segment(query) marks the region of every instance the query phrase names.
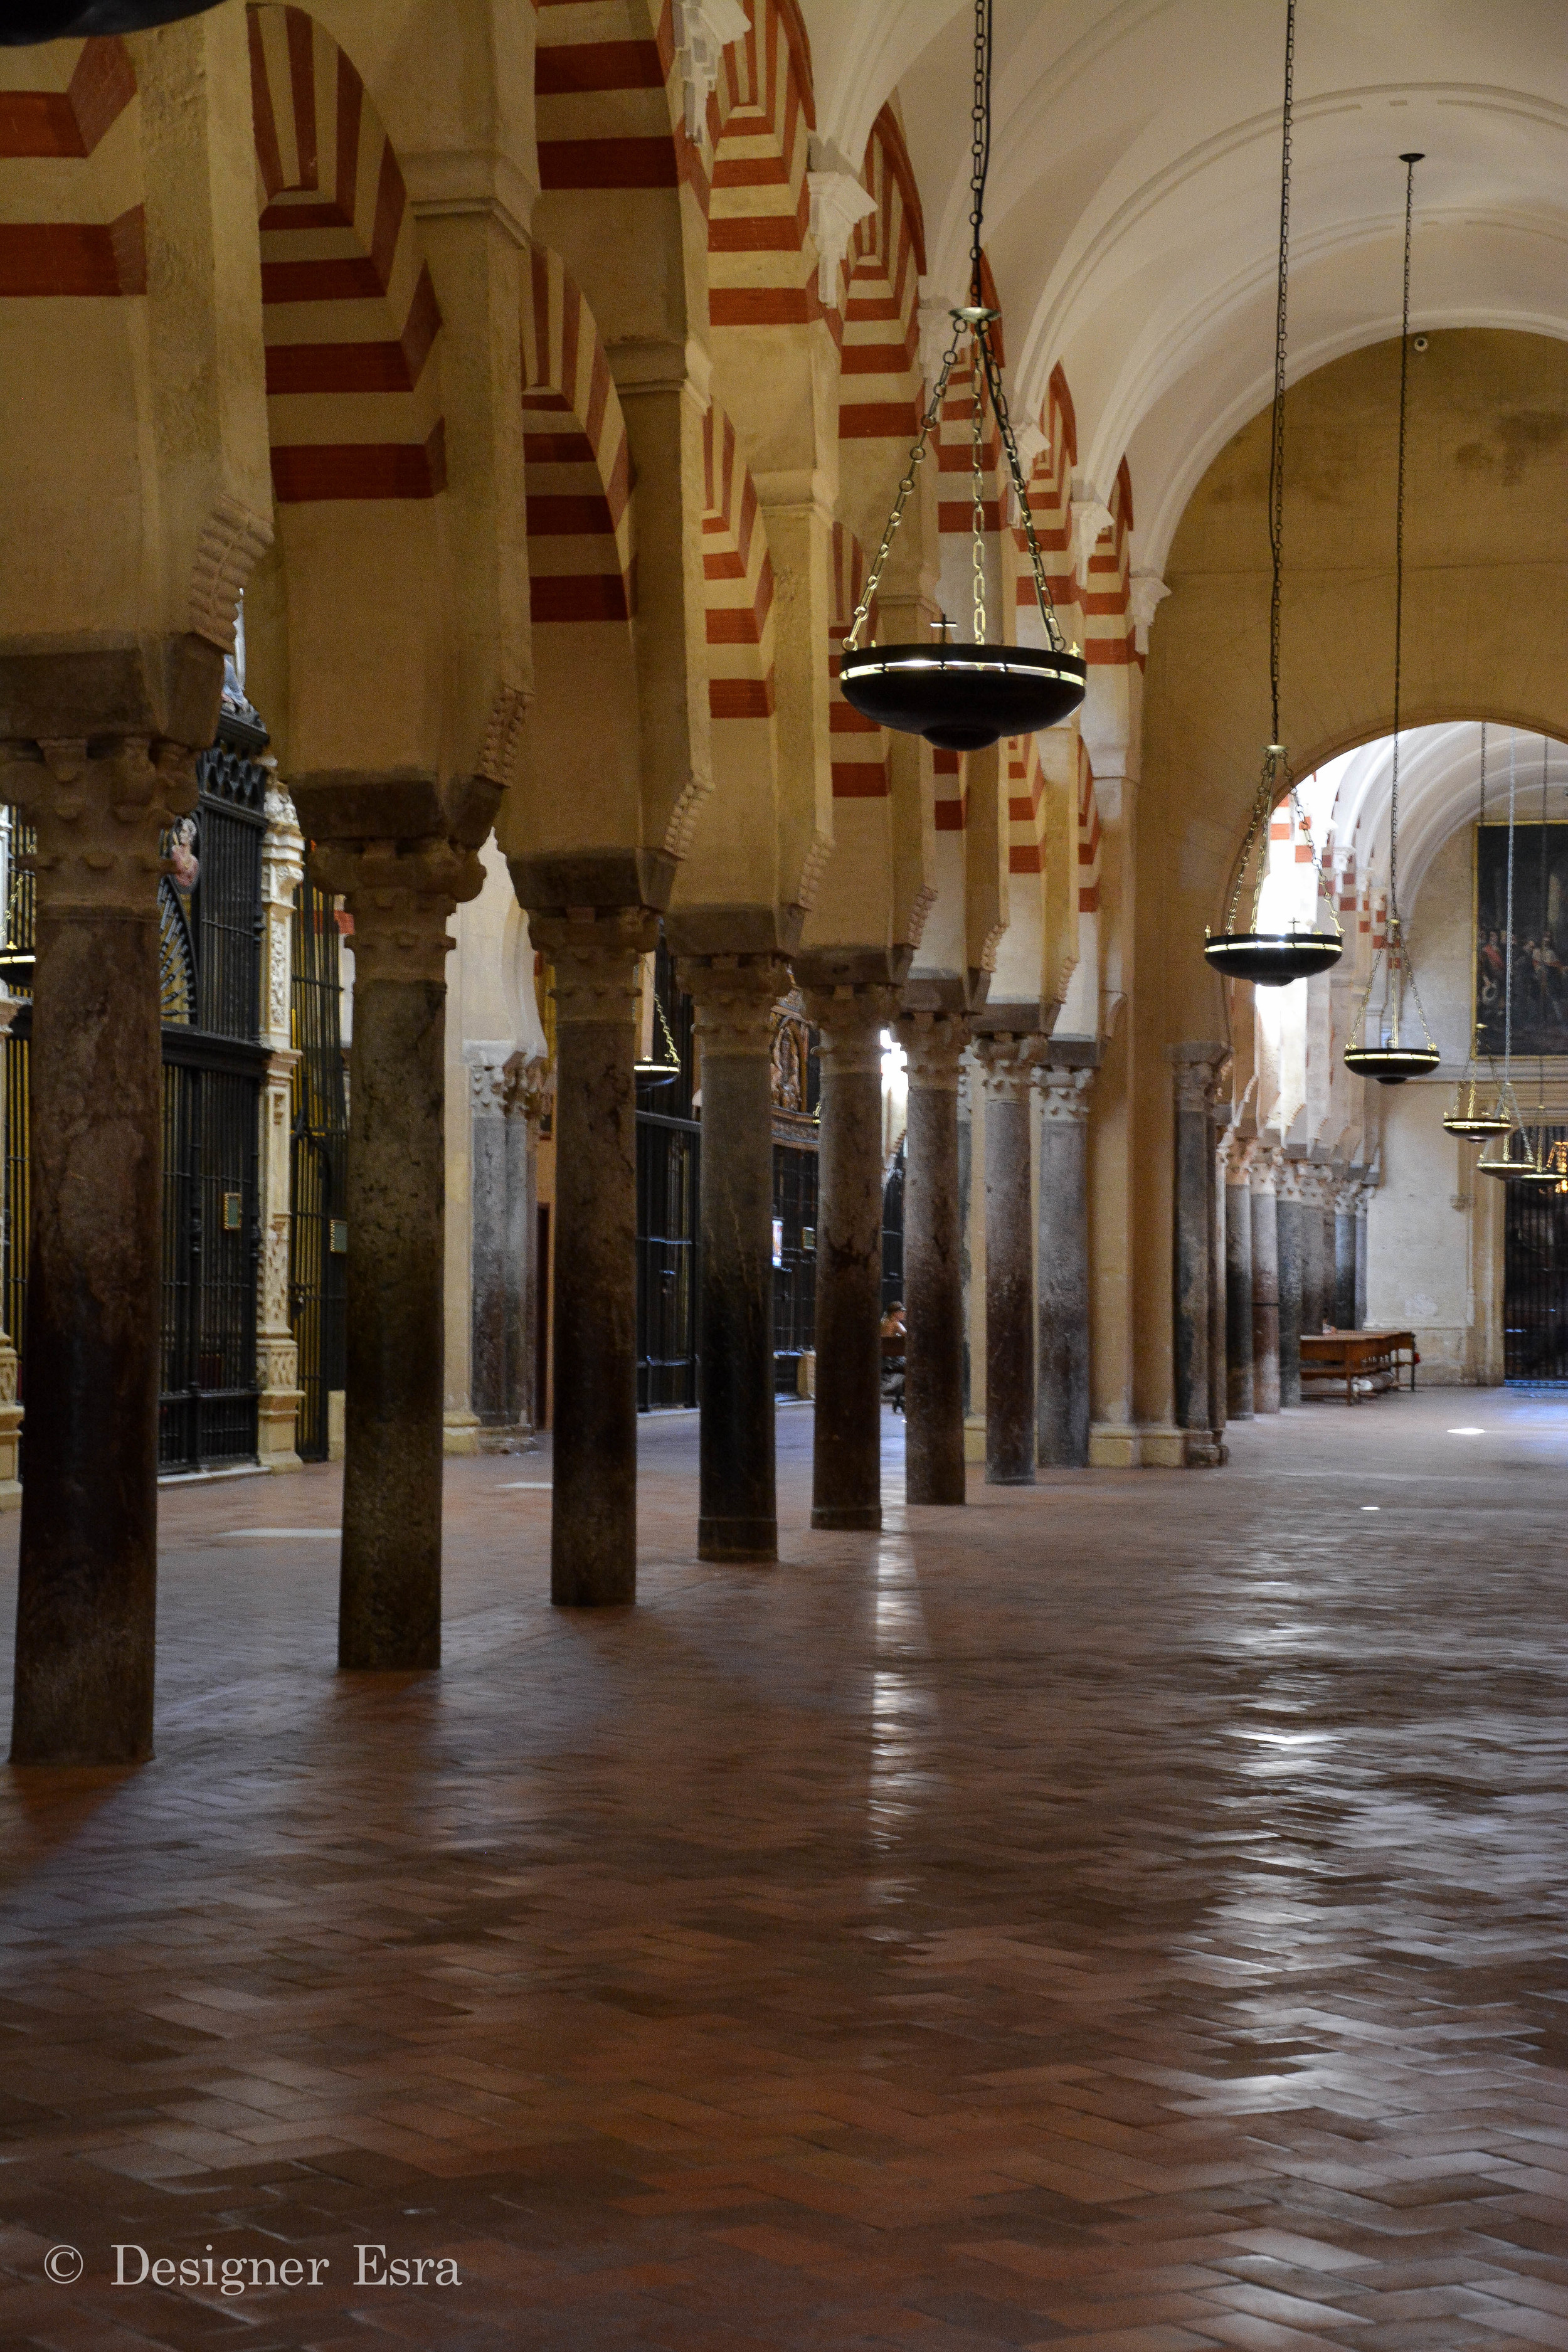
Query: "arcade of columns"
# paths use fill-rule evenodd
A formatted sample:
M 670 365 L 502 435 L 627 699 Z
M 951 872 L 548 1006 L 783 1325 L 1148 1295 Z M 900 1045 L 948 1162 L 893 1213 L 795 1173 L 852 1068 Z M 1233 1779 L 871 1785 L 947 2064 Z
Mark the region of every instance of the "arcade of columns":
M 662 929 L 695 1003 L 703 1085 L 700 1557 L 773 1559 L 769 1013 L 793 980 L 821 1037 L 815 1527 L 878 1527 L 881 1032 L 907 1052 L 910 1500 L 963 1500 L 967 1252 L 988 1478 L 1027 1484 L 1039 1464 L 1217 1465 L 1226 1420 L 1288 1403 L 1301 1326 L 1358 1318 L 1376 1138 L 1348 1080 L 1298 1103 L 1241 1005 L 1220 1005 L 1198 947 L 1252 791 L 1251 700 L 1211 657 L 1257 665 L 1259 547 L 1207 589 L 1204 548 L 1258 498 L 1205 493 L 1228 465 L 1250 482 L 1256 423 L 1211 467 L 1165 567 L 1174 593 L 1149 646 L 1162 582 L 1132 575 L 1127 467 L 1103 499 L 1076 467 L 1071 392 L 1058 368 L 1026 438 L 1031 503 L 1064 623 L 1090 656 L 1089 698 L 1064 729 L 959 761 L 862 722 L 837 694 L 834 663 L 901 470 L 953 291 L 927 282 L 920 199 L 892 105 L 853 164 L 815 139 L 808 44 L 791 0 L 692 0 L 660 27 L 640 0 L 563 0 L 542 12 L 459 0 L 435 37 L 412 0 L 263 1 L 133 37 L 8 52 L 5 261 L 7 572 L 0 586 L 2 789 L 37 831 L 31 1265 L 15 1755 L 19 1761 L 136 1761 L 153 1743 L 159 1167 L 157 887 L 163 830 L 191 802 L 244 592 L 249 673 L 315 877 L 353 919 L 354 960 L 341 1664 L 427 1668 L 440 1659 L 445 962 L 492 831 L 554 990 L 554 1600 L 583 1607 L 631 1601 L 636 1581 L 634 1078 L 640 962 Z M 969 525 L 969 388 L 955 375 L 941 436 L 880 586 L 878 634 L 909 641 L 934 625 Z M 1385 685 L 1369 667 L 1355 694 L 1301 693 L 1319 753 L 1378 730 Z M 989 559 L 1013 628 L 1027 633 L 1020 550 L 987 425 Z M 1293 394 L 1305 428 L 1364 398 L 1357 352 Z M 267 1318 L 268 1391 L 290 1389 L 282 1312 Z M 1373 636 L 1387 596 L 1381 551 L 1363 567 Z M 1487 485 L 1468 484 L 1468 522 L 1485 544 Z M 291 886 L 282 817 L 271 904 Z M 1251 579 L 1242 620 L 1213 604 Z

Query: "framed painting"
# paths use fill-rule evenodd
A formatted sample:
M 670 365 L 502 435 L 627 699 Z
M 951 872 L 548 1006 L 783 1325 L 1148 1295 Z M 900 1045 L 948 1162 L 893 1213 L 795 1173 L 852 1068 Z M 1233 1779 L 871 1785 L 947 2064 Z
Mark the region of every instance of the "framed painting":
M 1513 1055 L 1568 1056 L 1568 822 L 1515 825 L 1511 1040 Z M 1478 1045 L 1483 1053 L 1500 1058 L 1504 1049 L 1508 992 L 1508 828 L 1490 823 L 1478 829 L 1475 1004 Z

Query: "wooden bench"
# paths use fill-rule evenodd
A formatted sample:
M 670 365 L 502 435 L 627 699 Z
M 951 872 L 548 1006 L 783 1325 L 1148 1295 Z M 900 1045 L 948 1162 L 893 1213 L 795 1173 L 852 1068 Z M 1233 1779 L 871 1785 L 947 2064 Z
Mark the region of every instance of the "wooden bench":
M 1408 1362 L 1410 1390 L 1414 1393 L 1418 1356 L 1413 1330 L 1337 1330 L 1316 1334 L 1303 1334 L 1300 1344 L 1302 1381 L 1343 1381 L 1347 1404 L 1359 1402 L 1354 1386 L 1357 1381 L 1369 1381 L 1385 1374 L 1396 1389 L 1404 1363 Z

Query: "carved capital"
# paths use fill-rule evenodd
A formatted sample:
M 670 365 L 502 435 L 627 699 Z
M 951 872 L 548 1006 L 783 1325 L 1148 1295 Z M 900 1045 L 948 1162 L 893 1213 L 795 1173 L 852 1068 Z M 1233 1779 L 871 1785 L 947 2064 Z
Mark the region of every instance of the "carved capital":
M 1044 1123 L 1080 1125 L 1088 1121 L 1089 1108 L 1089 1095 L 1095 1072 L 1089 1067 L 1067 1067 L 1045 1063 L 1036 1072 L 1035 1082 L 1039 1100 L 1041 1119 Z
M 679 959 L 679 982 L 693 999 L 696 1034 L 702 1060 L 729 1056 L 766 1057 L 772 1050 L 774 1006 L 790 983 L 787 969 L 781 959 L 763 953 L 691 956 Z
M 1000 1034 L 975 1040 L 973 1050 L 984 1097 L 990 1101 L 1016 1102 L 1026 1101 L 1047 1041 L 1040 1033 Z
M 901 1014 L 894 1033 L 906 1055 L 910 1088 L 955 1094 L 962 1085 L 962 1061 L 970 1043 L 970 1024 L 965 1015 L 920 1011 Z
M 509 1057 L 503 1067 L 506 1115 L 536 1121 L 554 1092 L 554 1074 L 546 1055 L 524 1054 L 521 1049 Z
M 331 843 L 318 845 L 310 851 L 310 872 L 321 888 L 342 895 L 353 918 L 356 986 L 371 981 L 443 982 L 446 956 L 455 944 L 446 928 L 457 906 L 477 896 L 484 882 L 483 867 L 476 853 L 438 838 L 409 843 L 390 840 L 370 841 L 355 846 Z
M 57 915 L 95 912 L 155 915 L 158 877 L 173 868 L 161 853 L 161 835 L 174 818 L 195 808 L 197 792 L 195 754 L 183 746 L 142 735 L 101 740 L 63 740 L 6 743 L 0 788 L 6 799 L 21 806 L 37 831 L 37 850 L 17 862 L 37 873 L 38 911 Z
M 273 904 L 291 910 L 294 894 L 305 872 L 304 841 L 292 801 L 287 793 L 274 786 L 267 790 L 264 802 L 266 827 L 262 844 L 262 883 L 264 898 Z
M 1176 1104 L 1179 1112 L 1209 1111 L 1229 1080 L 1232 1060 L 1229 1049 L 1219 1043 L 1184 1042 L 1165 1046 L 1166 1057 L 1173 1068 Z
M 898 1015 L 898 990 L 881 982 L 855 982 L 803 989 L 802 995 L 808 1020 L 818 1033 L 819 1066 L 825 1076 L 881 1073 L 881 1033 Z
M 640 997 L 639 958 L 657 947 L 659 919 L 653 910 L 637 906 L 618 908 L 530 914 L 530 936 L 536 949 L 545 955 L 552 968 L 552 991 L 558 1025 L 578 1023 L 635 1022 Z

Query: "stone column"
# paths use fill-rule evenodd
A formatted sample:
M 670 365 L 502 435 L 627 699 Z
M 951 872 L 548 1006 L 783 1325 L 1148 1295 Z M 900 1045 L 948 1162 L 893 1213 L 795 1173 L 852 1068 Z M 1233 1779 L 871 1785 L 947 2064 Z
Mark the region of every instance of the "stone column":
M 1258 1415 L 1277 1413 L 1279 1409 L 1279 1246 L 1275 1167 L 1277 1154 L 1267 1147 L 1258 1147 L 1249 1157 L 1252 1233 L 1252 1314 L 1254 1410 Z
M 1368 1213 L 1373 1186 L 1363 1183 L 1357 1192 L 1353 1213 L 1354 1328 L 1360 1329 L 1367 1328 L 1369 1265 L 1368 1258 Z
M 1252 1208 L 1247 1170 L 1250 1152 L 1249 1140 L 1233 1129 L 1226 1152 L 1225 1212 L 1226 1239 L 1226 1339 L 1227 1420 L 1250 1421 L 1255 1414 L 1252 1318 Z
M 1088 1185 L 1088 1123 L 1093 1066 L 1073 1066 L 1063 1057 L 1068 1049 L 1047 1045 L 1037 1078 L 1040 1111 L 1037 1218 L 1038 1258 L 1037 1459 L 1042 1465 L 1088 1466 L 1090 1418 Z
M 1303 1335 L 1320 1333 L 1323 1322 L 1322 1184 L 1318 1170 L 1304 1166 L 1298 1171 L 1302 1200 L 1301 1270 L 1301 1308 L 1300 1328 Z
M 478 1451 L 504 1451 L 531 1441 L 535 1423 L 532 1394 L 535 1266 L 537 1128 L 548 1073 L 538 1057 L 496 1048 L 471 1050 L 470 1211 L 470 1400 L 478 1431 Z
M 1320 1175 L 1320 1195 L 1321 1202 L 1321 1308 L 1322 1324 L 1337 1324 L 1336 1301 L 1337 1276 L 1336 1266 L 1336 1243 L 1335 1180 L 1331 1171 L 1325 1169 Z
M 577 917 L 531 912 L 531 936 L 553 966 L 556 1047 L 552 1600 L 558 1606 L 621 1606 L 636 1600 L 637 1491 L 636 1118 L 634 1064 L 639 1002 L 639 958 L 658 944 L 658 917 L 644 908 L 627 908 Z
M 812 1526 L 820 1529 L 876 1530 L 881 1526 L 880 1484 L 881 1029 L 896 1013 L 896 992 L 878 983 L 847 982 L 803 991 L 809 1020 L 818 1031 L 821 1092 L 816 1260 L 815 1433 Z
M 299 1383 L 299 1358 L 289 1310 L 289 1278 L 292 1192 L 292 1079 L 300 1056 L 292 1045 L 291 994 L 293 901 L 304 872 L 304 843 L 288 794 L 269 788 L 264 800 L 267 826 L 262 844 L 262 987 L 261 1041 L 268 1050 L 267 1073 L 259 1101 L 258 1194 L 262 1240 L 258 1303 L 258 1459 L 276 1472 L 301 1467 L 296 1445 L 298 1412 L 303 1394 Z
M 907 1055 L 908 1094 L 904 1216 L 904 1296 L 908 1333 L 905 1356 L 906 1500 L 914 1505 L 961 1505 L 965 1502 L 963 1266 L 958 1111 L 969 1025 L 962 1016 L 932 1012 L 906 1013 L 895 1033 Z
M 773 1272 L 772 1013 L 788 981 L 778 959 L 764 953 L 681 957 L 680 982 L 693 998 L 701 1092 L 698 1330 L 700 1378 L 699 1558 L 715 1561 L 769 1562 L 777 1559 Z
M 1356 1203 L 1359 1197 L 1359 1186 L 1353 1181 L 1342 1186 L 1334 1195 L 1334 1324 L 1341 1331 L 1358 1328 L 1357 1302 L 1357 1263 Z
M 1175 1424 L 1186 1434 L 1184 1459 L 1192 1466 L 1218 1466 L 1224 1450 L 1212 1435 L 1209 1352 L 1211 1339 L 1211 1255 L 1214 1223 L 1214 1155 L 1211 1130 L 1211 1106 L 1218 1073 L 1228 1058 L 1222 1044 L 1180 1043 L 1165 1048 L 1173 1071 L 1174 1124 L 1173 1357 Z
M 11 744 L 4 791 L 37 827 L 37 940 L 30 1058 L 30 1223 L 26 1356 L 29 1421 L 27 1475 L 22 1501 L 12 1760 L 24 1764 L 126 1765 L 153 1753 L 162 1195 L 162 1090 L 158 887 L 163 829 L 196 801 L 191 753 L 142 737 Z
M 23 1492 L 18 1475 L 20 1436 L 25 1413 L 17 1397 L 19 1360 L 11 1337 L 0 1324 L 0 1512 L 18 1509 Z M 24 1001 L 0 992 L 0 1042 L 5 1037 Z M 0 1089 L 0 1135 L 4 1132 L 4 1098 Z
M 1301 1399 L 1300 1347 L 1302 1324 L 1303 1228 L 1306 1213 L 1297 1165 L 1286 1158 L 1277 1178 L 1277 1217 L 1279 1400 L 1282 1407 L 1300 1405 Z
M 484 877 L 478 856 L 445 841 L 320 845 L 311 851 L 312 875 L 322 888 L 343 895 L 353 921 L 354 982 L 346 1185 L 347 1224 L 345 1441 L 338 1664 L 346 1669 L 422 1670 L 440 1664 L 444 1315 L 445 1105 L 445 960 L 453 944 L 446 928 L 458 904 L 477 894 Z
M 1210 1103 L 1211 1205 L 1209 1383 L 1211 1433 L 1215 1445 L 1223 1444 L 1227 1414 L 1226 1168 L 1225 1140 L 1231 1114 L 1227 1077 L 1212 1091 Z
M 974 1052 L 980 1068 L 985 1108 L 984 1151 L 986 1279 L 986 1483 L 1031 1486 L 1036 1480 L 1037 1425 L 1031 1145 L 1029 1110 L 1034 1069 L 1040 1041 L 1036 1036 L 1002 1034 L 975 1041 Z

